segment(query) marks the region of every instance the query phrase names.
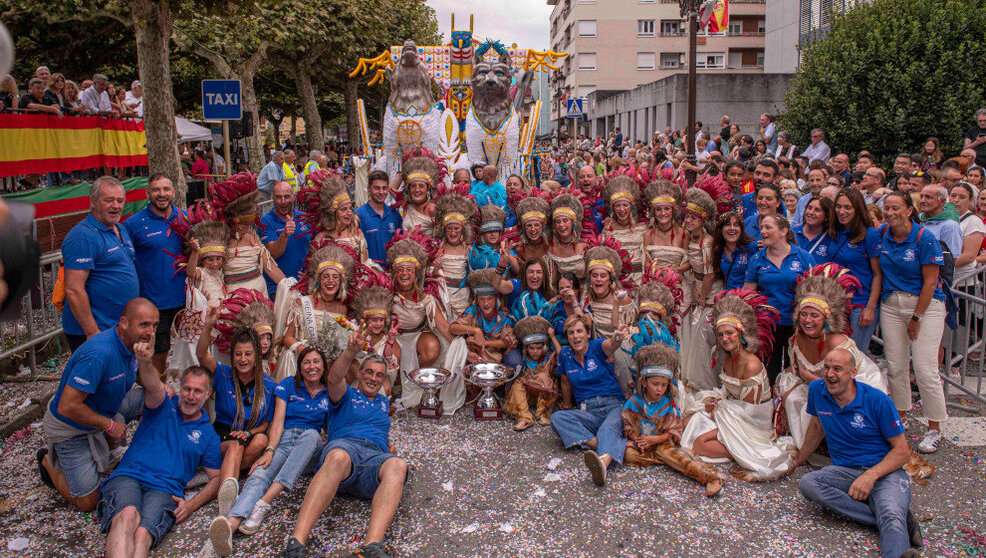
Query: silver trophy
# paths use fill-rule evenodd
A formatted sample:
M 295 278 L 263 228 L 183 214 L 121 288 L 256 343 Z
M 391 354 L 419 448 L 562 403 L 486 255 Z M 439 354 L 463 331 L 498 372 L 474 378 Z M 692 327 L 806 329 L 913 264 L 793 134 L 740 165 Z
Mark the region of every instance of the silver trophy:
M 505 365 L 497 363 L 480 363 L 467 366 L 464 373 L 464 380 L 482 389 L 482 393 L 476 402 L 474 410 L 474 420 L 500 420 L 503 416 L 502 406 L 492 393 L 493 389 L 511 380 L 516 376 L 519 369 L 512 370 Z
M 447 370 L 440 368 L 420 368 L 408 374 L 412 382 L 424 390 L 425 394 L 422 401 L 419 405 L 417 413 L 419 417 L 437 419 L 442 415 L 442 404 L 436 394 L 437 390 L 449 383 L 455 376 Z

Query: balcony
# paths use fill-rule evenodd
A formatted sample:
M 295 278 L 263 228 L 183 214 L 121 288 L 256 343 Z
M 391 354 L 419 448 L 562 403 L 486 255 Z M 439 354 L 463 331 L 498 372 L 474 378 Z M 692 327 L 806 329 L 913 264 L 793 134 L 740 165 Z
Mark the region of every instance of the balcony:
M 754 32 L 749 32 L 735 31 L 731 30 L 728 32 L 728 36 L 733 37 L 761 37 L 765 36 L 765 33 L 760 31 Z

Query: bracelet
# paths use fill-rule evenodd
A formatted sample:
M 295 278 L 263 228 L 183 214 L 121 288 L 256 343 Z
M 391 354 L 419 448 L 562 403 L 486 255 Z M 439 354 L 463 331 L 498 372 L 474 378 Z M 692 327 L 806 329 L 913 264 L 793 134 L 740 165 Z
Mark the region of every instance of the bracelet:
M 274 451 L 275 453 L 275 448 L 268 446 L 269 447 L 265 448 L 264 453 L 268 452 L 269 451 L 273 453 Z
M 116 421 L 114 419 L 107 417 L 110 421 L 109 426 L 105 428 L 102 428 L 101 431 L 109 433 L 115 428 Z

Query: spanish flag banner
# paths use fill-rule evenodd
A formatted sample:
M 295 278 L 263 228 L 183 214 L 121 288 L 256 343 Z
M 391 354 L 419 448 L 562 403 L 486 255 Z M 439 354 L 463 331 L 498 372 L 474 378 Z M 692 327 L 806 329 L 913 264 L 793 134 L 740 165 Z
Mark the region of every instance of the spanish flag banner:
M 0 114 L 0 142 L 5 148 L 0 150 L 0 176 L 12 176 L 24 174 L 36 174 L 60 171 L 65 172 L 100 167 L 126 167 L 147 165 L 146 137 L 143 121 L 90 116 L 82 117 L 60 117 L 44 114 Z
M 712 9 L 711 17 L 710 17 L 708 25 L 708 32 L 711 33 L 723 32 L 728 30 L 728 0 L 715 0 Z

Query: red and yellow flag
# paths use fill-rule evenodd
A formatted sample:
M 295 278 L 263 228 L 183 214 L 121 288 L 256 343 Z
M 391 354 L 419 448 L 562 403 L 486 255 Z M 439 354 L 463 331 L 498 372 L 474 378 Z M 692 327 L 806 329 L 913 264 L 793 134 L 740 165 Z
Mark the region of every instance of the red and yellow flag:
M 728 30 L 728 0 L 715 0 L 708 26 L 708 33 L 714 33 Z
M 5 146 L 0 152 L 0 176 L 12 176 L 24 174 L 36 174 L 59 171 L 66 172 L 97 167 L 126 167 L 147 165 L 146 137 L 143 120 L 114 119 L 103 117 L 60 117 L 44 114 L 0 114 L 0 145 Z

